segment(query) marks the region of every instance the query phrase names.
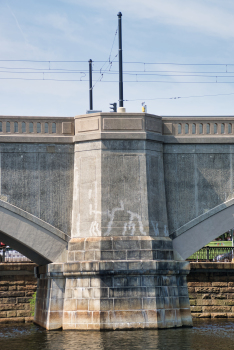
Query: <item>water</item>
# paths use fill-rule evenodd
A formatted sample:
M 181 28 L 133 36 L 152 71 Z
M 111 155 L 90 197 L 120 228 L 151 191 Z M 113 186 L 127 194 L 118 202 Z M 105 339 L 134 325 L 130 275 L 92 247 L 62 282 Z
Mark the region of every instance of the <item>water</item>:
M 5 350 L 86 350 L 148 350 L 152 349 L 157 350 L 228 350 L 234 349 L 234 320 L 205 320 L 194 321 L 194 328 L 188 328 L 161 330 L 147 330 L 106 332 L 82 331 L 47 331 L 35 325 L 10 325 L 0 326 L 0 349 Z

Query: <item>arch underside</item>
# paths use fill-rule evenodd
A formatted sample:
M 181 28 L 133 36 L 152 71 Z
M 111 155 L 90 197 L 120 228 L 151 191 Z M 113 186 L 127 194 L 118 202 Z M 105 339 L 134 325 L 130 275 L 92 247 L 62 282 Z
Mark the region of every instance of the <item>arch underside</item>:
M 63 233 L 63 232 L 48 224 L 42 220 L 10 204 L 0 200 L 0 241 L 3 242 L 27 257 L 31 260 L 39 265 L 42 265 L 57 261 L 61 255 L 66 249 L 70 237 Z
M 173 246 L 176 259 L 180 258 L 182 259 L 186 259 L 194 253 L 203 247 L 214 239 L 218 237 L 225 232 L 234 227 L 234 198 L 228 201 L 219 205 L 187 223 L 174 232 L 170 236 L 173 241 Z

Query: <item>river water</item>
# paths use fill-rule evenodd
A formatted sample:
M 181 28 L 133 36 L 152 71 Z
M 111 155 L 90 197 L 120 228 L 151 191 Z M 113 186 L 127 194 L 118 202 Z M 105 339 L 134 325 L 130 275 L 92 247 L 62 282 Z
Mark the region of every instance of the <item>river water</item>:
M 151 349 L 158 350 L 230 350 L 234 349 L 234 320 L 218 319 L 207 319 L 194 321 L 194 328 L 184 328 L 161 330 L 144 330 L 128 331 L 100 332 L 90 331 L 86 332 L 80 331 L 47 331 L 33 324 L 27 325 L 0 325 L 0 349 L 3 350 L 90 350 L 145 350 Z

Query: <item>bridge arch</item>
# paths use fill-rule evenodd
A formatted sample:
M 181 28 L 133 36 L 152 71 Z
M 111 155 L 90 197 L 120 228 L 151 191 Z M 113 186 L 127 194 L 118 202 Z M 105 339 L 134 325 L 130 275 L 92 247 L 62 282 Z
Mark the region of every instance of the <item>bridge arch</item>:
M 29 213 L 4 201 L 0 200 L 0 241 L 1 241 L 15 249 L 39 265 L 42 265 L 57 261 L 62 254 L 66 253 L 66 248 L 70 237 L 61 231 L 40 219 Z
M 170 236 L 173 241 L 173 246 L 176 259 L 186 259 L 194 253 L 219 236 L 223 233 L 230 229 L 234 227 L 234 198 L 221 204 L 190 221 L 175 231 Z

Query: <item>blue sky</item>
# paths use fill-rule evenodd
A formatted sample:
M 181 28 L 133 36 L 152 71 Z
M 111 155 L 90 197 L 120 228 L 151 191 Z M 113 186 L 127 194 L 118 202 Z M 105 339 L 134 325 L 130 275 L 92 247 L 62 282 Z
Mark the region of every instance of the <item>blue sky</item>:
M 146 102 L 149 113 L 160 115 L 234 115 L 234 2 L 230 0 L 119 0 L 87 0 L 86 2 L 78 0 L 42 0 L 38 1 L 20 0 L 0 0 L 0 115 L 71 116 L 85 113 L 89 106 L 88 77 L 88 60 L 93 59 L 93 83 L 94 109 L 109 112 L 109 103 L 118 101 L 118 56 L 118 38 L 115 34 L 117 27 L 117 13 L 121 11 L 123 16 L 124 99 L 127 112 L 141 112 L 141 103 Z M 55 62 L 53 61 L 85 61 L 83 62 Z

